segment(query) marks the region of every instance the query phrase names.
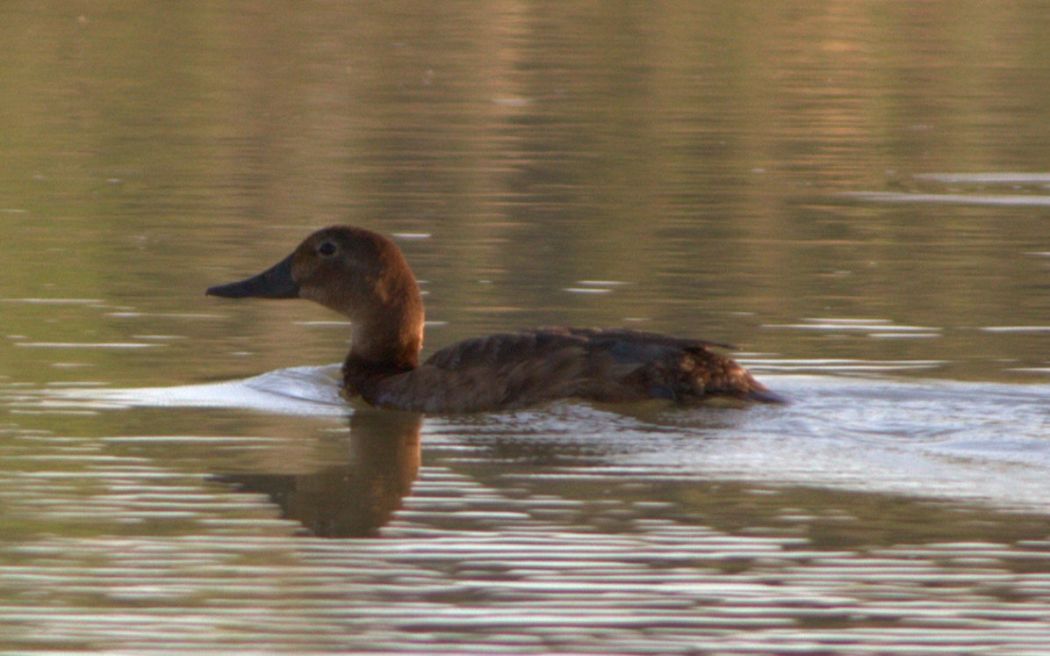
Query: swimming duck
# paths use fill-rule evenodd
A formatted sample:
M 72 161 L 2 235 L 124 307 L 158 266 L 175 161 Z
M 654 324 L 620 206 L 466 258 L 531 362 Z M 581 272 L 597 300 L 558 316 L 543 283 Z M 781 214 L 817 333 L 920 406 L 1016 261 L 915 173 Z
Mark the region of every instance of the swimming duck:
M 686 404 L 714 397 L 777 403 L 783 400 L 756 380 L 741 365 L 712 349 L 731 348 L 724 344 L 623 329 L 543 328 L 470 339 L 445 347 L 420 364 L 419 357 L 423 342 L 424 310 L 418 282 L 399 248 L 387 237 L 359 227 L 332 226 L 311 234 L 287 257 L 260 274 L 241 281 L 209 288 L 206 294 L 229 298 L 307 298 L 350 318 L 353 327 L 350 351 L 343 365 L 344 393 L 378 407 L 434 413 L 453 413 L 513 409 L 559 399 L 576 398 L 598 402 L 624 402 L 660 398 Z

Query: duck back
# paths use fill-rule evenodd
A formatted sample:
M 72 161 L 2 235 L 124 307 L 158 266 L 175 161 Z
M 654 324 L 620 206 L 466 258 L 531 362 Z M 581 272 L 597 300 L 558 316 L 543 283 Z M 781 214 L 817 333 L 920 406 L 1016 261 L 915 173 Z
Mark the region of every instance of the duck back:
M 465 412 L 516 408 L 563 398 L 578 398 L 599 402 L 621 402 L 660 398 L 686 404 L 717 396 L 763 401 L 780 401 L 752 377 L 742 366 L 711 348 L 731 348 L 724 344 L 621 329 L 546 328 L 470 339 L 437 351 L 418 368 L 361 383 L 349 359 L 344 370 L 348 381 L 354 379 L 354 390 L 374 405 L 429 412 Z

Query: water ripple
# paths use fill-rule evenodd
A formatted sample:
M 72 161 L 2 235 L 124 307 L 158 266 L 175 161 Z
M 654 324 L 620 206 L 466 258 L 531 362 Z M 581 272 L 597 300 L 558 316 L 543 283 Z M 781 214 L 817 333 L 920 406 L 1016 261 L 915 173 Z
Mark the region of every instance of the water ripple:
M 794 400 L 785 407 L 675 409 L 662 403 L 615 409 L 567 402 L 508 414 L 396 419 L 397 413 L 332 412 L 337 384 L 330 368 L 297 368 L 243 381 L 158 391 L 13 386 L 5 402 L 47 413 L 87 404 L 98 414 L 75 421 L 129 420 L 178 407 L 190 430 L 158 435 L 142 430 L 95 436 L 0 426 L 0 454 L 7 475 L 0 480 L 0 649 L 17 652 L 86 650 L 181 653 L 366 651 L 526 653 L 885 652 L 1037 653 L 1050 639 L 1050 523 L 1043 504 L 1050 491 L 1049 387 L 1036 385 L 999 385 L 772 374 L 767 380 Z M 351 522 L 350 511 L 364 514 L 365 526 Z

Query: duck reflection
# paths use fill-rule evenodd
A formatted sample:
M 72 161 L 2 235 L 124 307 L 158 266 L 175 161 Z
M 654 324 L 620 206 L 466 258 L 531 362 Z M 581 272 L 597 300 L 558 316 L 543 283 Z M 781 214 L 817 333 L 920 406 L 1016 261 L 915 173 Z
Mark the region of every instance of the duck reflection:
M 375 536 L 401 506 L 401 501 L 410 491 L 420 466 L 420 430 L 423 416 L 414 413 L 363 410 L 351 415 L 347 461 L 305 474 L 225 474 L 216 476 L 214 480 L 233 485 L 239 490 L 264 493 L 279 506 L 283 517 L 299 521 L 310 534 L 321 537 L 340 538 Z

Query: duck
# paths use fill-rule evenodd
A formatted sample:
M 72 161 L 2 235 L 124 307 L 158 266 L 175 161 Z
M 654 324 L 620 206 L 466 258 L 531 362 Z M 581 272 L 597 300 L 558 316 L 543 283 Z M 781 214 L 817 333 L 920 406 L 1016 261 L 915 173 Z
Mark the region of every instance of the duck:
M 258 274 L 239 281 L 208 288 L 205 294 L 222 298 L 309 299 L 349 318 L 352 329 L 350 348 L 342 367 L 344 395 L 379 408 L 438 414 L 472 413 L 512 410 L 570 398 L 607 405 L 662 399 L 684 406 L 717 399 L 779 404 L 786 400 L 756 380 L 745 368 L 720 351 L 734 348 L 727 344 L 622 328 L 545 327 L 472 338 L 442 348 L 420 363 L 424 334 L 424 307 L 417 279 L 399 247 L 387 236 L 361 227 L 340 224 L 315 231 L 282 260 Z

